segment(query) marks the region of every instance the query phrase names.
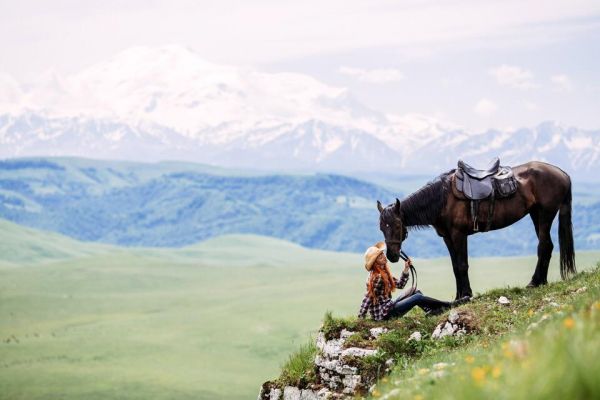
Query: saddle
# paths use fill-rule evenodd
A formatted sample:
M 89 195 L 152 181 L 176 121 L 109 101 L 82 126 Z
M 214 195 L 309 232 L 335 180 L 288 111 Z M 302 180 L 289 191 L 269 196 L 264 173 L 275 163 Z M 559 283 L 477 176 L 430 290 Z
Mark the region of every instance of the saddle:
M 473 229 L 475 232 L 479 231 L 478 217 L 479 203 L 482 200 L 490 199 L 490 204 L 488 218 L 485 231 L 490 230 L 495 204 L 495 199 L 509 196 L 516 192 L 517 188 L 517 182 L 515 178 L 511 167 L 500 165 L 500 160 L 496 156 L 485 169 L 477 169 L 459 159 L 455 177 L 455 187 L 457 192 L 462 194 L 465 198 L 471 201 L 471 214 L 473 221 Z

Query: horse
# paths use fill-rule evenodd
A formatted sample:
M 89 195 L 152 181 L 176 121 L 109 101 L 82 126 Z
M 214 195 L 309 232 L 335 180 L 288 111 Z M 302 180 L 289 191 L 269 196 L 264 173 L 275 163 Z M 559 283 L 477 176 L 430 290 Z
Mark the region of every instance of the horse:
M 485 221 L 487 230 L 498 230 L 506 227 L 529 215 L 533 223 L 538 240 L 536 269 L 527 287 L 536 287 L 547 283 L 548 268 L 554 246 L 550 234 L 552 224 L 558 212 L 559 227 L 560 271 L 563 280 L 576 273 L 572 226 L 572 201 L 571 180 L 568 174 L 556 166 L 538 161 L 532 161 L 512 168 L 517 184 L 516 192 L 505 198 L 482 200 L 477 215 L 480 221 Z M 377 200 L 377 205 L 380 215 L 380 228 L 385 238 L 387 258 L 395 264 L 399 259 L 403 241 L 407 238 L 409 230 L 433 227 L 438 235 L 442 237 L 449 253 L 456 282 L 456 300 L 465 296 L 473 297 L 468 274 L 468 236 L 478 232 L 470 219 L 470 202 L 457 194 L 453 183 L 457 169 L 451 169 L 400 201 L 397 197 L 395 202 L 385 207 Z M 493 213 L 486 212 L 492 205 Z

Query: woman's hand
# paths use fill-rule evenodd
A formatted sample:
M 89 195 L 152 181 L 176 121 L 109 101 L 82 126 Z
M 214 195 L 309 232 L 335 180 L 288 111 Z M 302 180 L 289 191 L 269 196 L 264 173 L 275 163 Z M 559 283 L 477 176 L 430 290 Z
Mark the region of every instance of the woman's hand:
M 410 258 L 408 258 L 405 262 L 405 266 L 403 272 L 404 274 L 408 274 L 410 270 L 411 265 L 412 267 L 412 262 Z

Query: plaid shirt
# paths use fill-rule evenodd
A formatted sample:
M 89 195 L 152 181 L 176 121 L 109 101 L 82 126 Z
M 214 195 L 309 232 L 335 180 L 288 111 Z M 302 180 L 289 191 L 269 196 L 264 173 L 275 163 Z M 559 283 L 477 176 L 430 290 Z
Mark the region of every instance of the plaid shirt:
M 392 303 L 391 298 L 392 298 L 391 294 L 385 295 L 383 278 L 380 275 L 375 278 L 374 285 L 374 291 L 377 301 L 376 305 L 372 300 L 368 293 L 368 278 L 367 281 L 367 291 L 362 302 L 358 316 L 360 318 L 365 318 L 369 311 L 374 320 L 380 320 L 385 319 Z M 408 281 L 409 277 L 409 273 L 403 273 L 400 279 L 393 277 L 396 287 L 402 289 Z

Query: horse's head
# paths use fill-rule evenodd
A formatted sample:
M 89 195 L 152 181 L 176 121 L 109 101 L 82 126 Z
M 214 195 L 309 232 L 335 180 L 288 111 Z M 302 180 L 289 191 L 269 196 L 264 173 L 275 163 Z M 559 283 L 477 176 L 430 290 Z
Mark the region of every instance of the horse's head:
M 395 203 L 391 204 L 384 208 L 378 200 L 377 202 L 377 206 L 380 213 L 380 229 L 384 236 L 387 250 L 386 255 L 389 260 L 394 263 L 399 260 L 402 243 L 406 238 L 408 233 L 406 228 L 403 224 L 401 217 L 401 206 L 400 202 L 397 198 Z

